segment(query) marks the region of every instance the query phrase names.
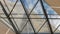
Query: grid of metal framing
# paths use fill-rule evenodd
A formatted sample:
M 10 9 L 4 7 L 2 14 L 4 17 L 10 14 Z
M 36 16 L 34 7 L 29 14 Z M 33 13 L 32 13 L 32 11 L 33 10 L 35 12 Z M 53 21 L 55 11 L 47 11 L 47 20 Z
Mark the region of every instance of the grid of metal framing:
M 60 25 L 54 30 L 54 32 L 53 32 L 49 19 L 59 19 L 59 18 L 48 18 L 48 15 L 45 8 L 44 8 L 43 1 L 42 0 L 38 0 L 32 9 L 30 13 L 30 14 L 28 14 L 28 11 L 24 5 L 24 3 L 22 2 L 22 0 L 19 1 L 20 1 L 24 9 L 25 13 L 26 13 L 27 18 L 25 18 L 25 19 L 28 19 L 22 30 L 23 30 L 29 20 L 31 26 L 34 32 L 34 34 L 37 34 L 40 30 L 45 25 L 46 22 L 48 22 L 48 25 L 50 29 L 51 34 L 54 34 L 54 32 L 59 28 Z M 21 34 L 22 31 L 18 31 L 17 28 L 15 26 L 12 21 L 10 17 L 10 15 L 12 16 L 13 20 L 15 19 L 13 18 L 12 14 L 11 14 L 14 8 L 14 9 L 18 1 L 18 0 L 15 3 L 11 11 L 9 9 L 4 0 L 4 2 L 10 13 L 10 14 L 7 13 L 3 5 L 0 0 L 0 4 L 4 13 L 5 14 L 11 25 L 15 31 L 16 34 Z M 31 12 L 34 10 L 35 7 L 35 8 L 38 2 L 40 2 L 42 7 L 43 11 L 46 18 L 30 18 Z M 30 19 L 46 19 L 45 23 L 41 26 L 41 28 L 38 30 L 38 32 L 36 32 L 32 23 Z M 40 15 L 40 14 L 37 14 L 37 15 Z M 21 19 L 24 19 L 24 18 L 21 18 Z M 3 18 L 2 16 L 1 18 Z M 36 14 L 35 14 L 36 15 Z M 18 26 L 17 27 L 18 27 Z

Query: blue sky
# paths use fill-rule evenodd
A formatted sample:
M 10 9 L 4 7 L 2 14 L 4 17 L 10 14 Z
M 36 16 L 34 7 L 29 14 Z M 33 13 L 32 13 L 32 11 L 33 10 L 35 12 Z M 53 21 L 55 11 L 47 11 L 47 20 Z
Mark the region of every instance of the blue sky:
M 24 3 L 27 8 L 32 7 L 31 8 L 33 7 L 37 0 L 31 0 L 27 1 L 29 0 L 24 0 Z M 56 13 L 47 3 L 43 2 L 44 4 L 44 6 L 48 14 L 56 14 Z M 37 5 L 35 9 L 38 13 L 42 13 L 42 10 L 39 9 L 43 9 L 38 7 L 42 7 Z M 41 4 L 39 3 L 38 3 L 39 5 Z M 28 6 L 29 7 L 27 7 L 27 6 Z M 38 10 L 37 11 L 37 9 L 38 9 Z

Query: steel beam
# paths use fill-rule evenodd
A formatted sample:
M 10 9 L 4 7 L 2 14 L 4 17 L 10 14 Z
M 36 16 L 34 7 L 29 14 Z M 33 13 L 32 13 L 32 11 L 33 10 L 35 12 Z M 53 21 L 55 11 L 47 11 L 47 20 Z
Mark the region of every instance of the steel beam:
M 16 34 L 20 34 L 19 33 L 12 21 L 5 9 L 0 0 L 0 4 L 4 13 L 11 24 L 16 33 Z
M 51 34 L 54 34 L 52 28 L 49 20 L 48 17 L 47 13 L 44 7 L 43 2 L 44 1 L 40 0 L 40 3 L 43 10 L 45 16 L 48 23 L 49 29 L 50 27 Z

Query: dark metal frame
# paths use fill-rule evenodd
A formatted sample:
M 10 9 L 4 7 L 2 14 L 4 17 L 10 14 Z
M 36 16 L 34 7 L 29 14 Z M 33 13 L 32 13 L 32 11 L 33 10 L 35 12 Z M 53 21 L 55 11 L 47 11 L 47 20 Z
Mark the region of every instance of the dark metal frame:
M 44 7 L 43 2 L 44 1 L 40 0 L 41 4 L 44 14 L 46 17 L 46 19 L 48 23 L 48 25 L 50 29 L 51 34 L 54 34 L 52 28 L 49 20 L 48 17 L 47 13 Z
M 38 34 L 38 32 L 41 30 L 42 27 L 45 25 L 46 22 L 48 22 L 48 26 L 49 26 L 51 34 L 54 34 L 55 31 L 58 29 L 60 25 L 54 30 L 54 33 L 52 28 L 49 19 L 60 19 L 60 18 L 48 18 L 48 15 L 56 15 L 56 14 L 47 14 L 46 9 L 44 8 L 43 1 L 42 0 L 37 0 L 36 4 L 34 6 L 28 15 L 28 11 L 27 8 L 24 5 L 23 1 L 21 0 L 20 1 L 24 9 L 26 17 L 27 16 L 27 18 L 17 18 L 12 16 L 12 14 L 11 14 L 16 5 L 17 4 L 18 0 L 15 3 L 11 11 L 9 9 L 4 0 L 3 0 L 8 10 L 9 10 L 10 13 L 9 14 L 6 11 L 2 3 L 1 3 L 1 1 L 0 1 L 0 4 L 5 15 L 6 15 L 6 17 L 0 17 L 1 18 L 5 19 L 6 18 L 8 19 L 11 25 L 13 28 L 15 30 L 16 34 L 21 34 L 21 33 L 25 27 L 27 25 L 28 21 L 30 22 L 30 24 L 34 32 L 34 34 Z M 31 21 L 31 19 L 46 19 L 46 20 L 37 32 L 36 31 Z M 18 28 L 17 24 L 15 23 L 15 25 L 14 25 L 13 21 L 11 19 L 15 20 L 14 19 L 29 19 L 27 21 L 23 27 L 21 31 L 19 30 L 19 28 Z M 31 14 L 34 9 L 38 3 L 39 1 L 41 4 L 44 14 Z M 46 18 L 31 18 L 30 15 L 45 15 Z M 10 17 L 10 14 L 12 17 Z M 22 14 L 19 14 L 22 15 Z M 16 25 L 16 26 L 15 25 Z M 17 27 L 17 28 L 16 28 Z M 18 29 L 17 28 L 18 28 Z M 18 30 L 19 30 L 19 31 Z
M 19 33 L 16 28 L 11 19 L 5 9 L 0 0 L 0 4 L 2 8 L 2 9 L 6 16 L 12 26 L 16 33 L 16 34 L 20 34 Z

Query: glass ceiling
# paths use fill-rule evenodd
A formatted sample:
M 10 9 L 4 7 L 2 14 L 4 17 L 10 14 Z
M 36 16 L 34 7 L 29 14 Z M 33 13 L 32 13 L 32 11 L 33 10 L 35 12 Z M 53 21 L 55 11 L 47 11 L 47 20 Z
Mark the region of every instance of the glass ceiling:
M 0 27 L 1 27 L 0 31 L 1 33 L 0 34 L 4 34 L 5 32 L 6 34 L 15 34 L 16 33 L 16 34 L 20 34 L 21 33 L 21 34 L 49 34 L 50 33 L 50 34 L 56 34 L 56 33 L 60 33 L 60 27 L 59 26 L 60 26 L 60 19 L 59 18 L 60 18 L 60 16 L 58 15 L 59 13 L 57 12 L 58 10 L 55 10 L 55 8 L 52 7 L 50 4 L 48 3 L 49 1 L 48 0 L 0 0 L 0 22 L 1 24 L 0 24 L 1 26 Z M 52 5 L 55 3 L 55 1 L 53 1 L 54 3 Z M 59 1 L 57 0 L 57 2 Z M 4 30 L 4 33 L 3 30 Z M 3 28 L 3 27 L 5 27 Z M 2 31 L 2 32 L 1 31 Z

